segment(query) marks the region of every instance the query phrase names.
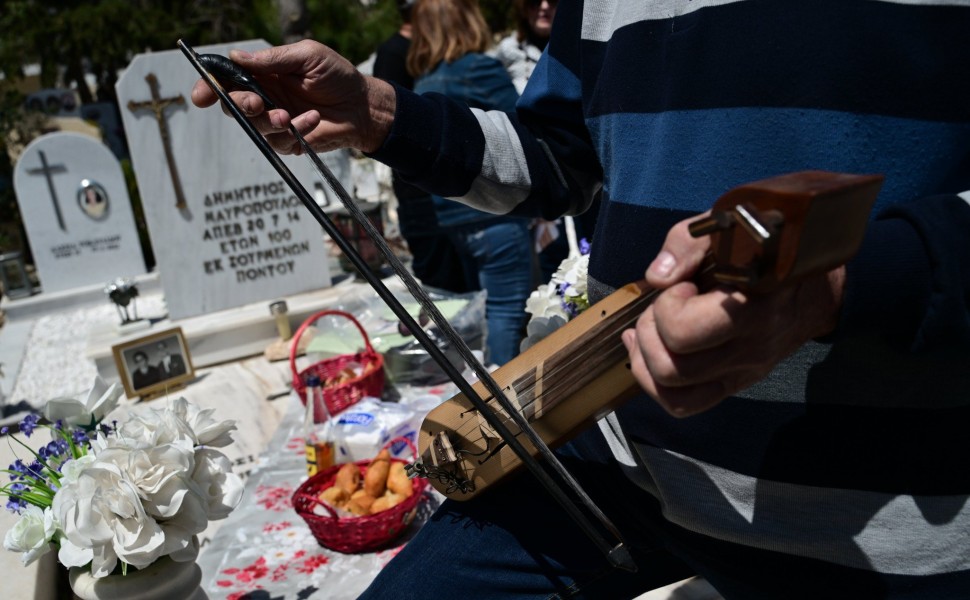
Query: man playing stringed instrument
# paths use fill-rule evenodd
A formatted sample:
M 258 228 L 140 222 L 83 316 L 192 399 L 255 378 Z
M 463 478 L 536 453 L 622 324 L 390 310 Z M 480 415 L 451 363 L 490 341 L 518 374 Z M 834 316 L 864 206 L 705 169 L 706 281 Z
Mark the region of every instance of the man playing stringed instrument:
M 970 4 L 961 0 L 782 3 L 756 1 L 588 2 L 562 0 L 549 45 L 513 114 L 481 113 L 432 95 L 422 97 L 360 74 L 334 52 L 312 41 L 231 57 L 258 80 L 282 108 L 266 112 L 258 95 L 234 91 L 233 97 L 278 152 L 300 152 L 288 129 L 291 122 L 316 151 L 353 146 L 385 162 L 419 187 L 488 210 L 548 218 L 582 211 L 599 192 L 603 200 L 591 257 L 589 289 L 596 299 L 641 278 L 661 292 L 622 335 L 634 376 L 644 393 L 557 451 L 561 459 L 623 534 L 639 568 L 636 574 L 612 568 L 530 476 L 515 477 L 467 502 L 447 502 L 382 572 L 365 598 L 627 598 L 697 572 L 728 598 L 959 598 L 970 588 L 970 441 L 970 204 L 970 123 Z M 885 177 L 863 245 L 851 262 L 762 294 L 731 286 L 699 287 L 696 274 L 710 246 L 709 238 L 689 236 L 688 225 L 728 190 L 745 183 L 805 169 L 881 174 Z M 192 92 L 197 106 L 216 103 L 210 88 L 200 84 Z

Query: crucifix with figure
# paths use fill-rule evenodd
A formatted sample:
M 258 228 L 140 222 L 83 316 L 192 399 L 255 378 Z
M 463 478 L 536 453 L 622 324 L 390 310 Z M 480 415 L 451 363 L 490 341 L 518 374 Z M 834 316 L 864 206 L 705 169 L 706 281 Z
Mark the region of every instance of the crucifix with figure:
M 152 112 L 158 124 L 166 159 L 172 179 L 176 200 L 176 208 L 182 210 L 187 207 L 176 165 L 171 143 L 169 131 L 164 112 L 171 106 L 185 105 L 184 97 L 180 94 L 176 97 L 162 98 L 159 92 L 158 79 L 152 72 L 144 77 L 151 91 L 151 100 L 141 102 L 129 101 L 128 106 L 130 111 L 148 110 Z

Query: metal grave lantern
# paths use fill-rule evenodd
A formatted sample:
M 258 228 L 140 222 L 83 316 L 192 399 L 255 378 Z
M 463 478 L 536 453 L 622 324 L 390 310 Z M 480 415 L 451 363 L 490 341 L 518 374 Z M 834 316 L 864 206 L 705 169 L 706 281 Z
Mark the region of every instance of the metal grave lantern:
M 29 296 L 33 294 L 34 288 L 28 276 L 22 252 L 13 252 L 0 255 L 0 286 L 3 292 L 8 298 L 13 299 Z
M 115 305 L 118 311 L 122 326 L 138 321 L 137 310 L 135 299 L 139 295 L 137 285 L 129 279 L 120 278 L 105 286 L 104 292 Z

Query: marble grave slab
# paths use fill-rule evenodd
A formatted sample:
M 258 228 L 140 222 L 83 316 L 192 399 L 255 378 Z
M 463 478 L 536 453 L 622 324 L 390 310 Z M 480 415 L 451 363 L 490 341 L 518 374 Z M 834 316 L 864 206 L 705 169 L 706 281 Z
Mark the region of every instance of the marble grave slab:
M 146 272 L 128 191 L 120 164 L 108 147 L 98 140 L 78 133 L 58 132 L 44 135 L 32 141 L 24 150 L 14 169 L 14 187 L 40 281 L 45 293 L 60 292 L 91 285 L 106 284 L 117 278 L 130 278 Z
M 128 143 L 170 317 L 180 319 L 327 287 L 330 277 L 323 230 L 237 123 L 217 108 L 200 109 L 191 104 L 189 96 L 198 74 L 179 49 L 136 56 L 116 86 Z M 282 160 L 320 205 L 332 203 L 321 189 L 326 187 L 306 157 L 287 156 Z M 196 48 L 196 52 L 226 55 L 232 47 L 252 51 L 270 46 L 265 41 L 256 40 Z M 330 157 L 321 155 L 346 186 L 353 184 L 345 155 Z

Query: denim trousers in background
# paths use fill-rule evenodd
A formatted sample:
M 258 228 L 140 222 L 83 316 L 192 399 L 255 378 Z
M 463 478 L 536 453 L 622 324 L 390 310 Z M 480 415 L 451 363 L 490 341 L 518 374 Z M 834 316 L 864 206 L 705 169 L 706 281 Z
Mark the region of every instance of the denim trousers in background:
M 516 356 L 524 333 L 528 315 L 525 311 L 525 302 L 534 288 L 534 261 L 528 220 L 523 218 L 506 217 L 450 227 L 449 234 L 461 257 L 470 284 L 476 284 L 486 291 L 487 360 L 498 365 L 504 364 Z

